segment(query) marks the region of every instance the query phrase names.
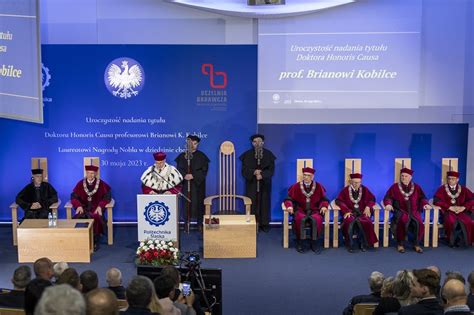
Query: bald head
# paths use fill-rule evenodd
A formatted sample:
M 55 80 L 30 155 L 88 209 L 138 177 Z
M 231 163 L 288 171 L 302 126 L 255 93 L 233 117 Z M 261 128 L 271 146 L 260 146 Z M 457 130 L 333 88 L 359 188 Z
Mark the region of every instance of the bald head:
M 447 307 L 455 305 L 465 305 L 467 300 L 467 296 L 465 288 L 463 283 L 459 280 L 455 279 L 452 279 L 447 281 L 443 287 L 442 291 L 442 295 L 446 302 Z
M 106 276 L 106 281 L 110 287 L 116 287 L 122 285 L 122 275 L 121 271 L 117 268 L 111 268 L 107 271 Z
M 108 289 L 99 288 L 93 290 L 86 294 L 87 315 L 114 315 L 118 314 L 118 304 L 117 299 L 114 293 Z

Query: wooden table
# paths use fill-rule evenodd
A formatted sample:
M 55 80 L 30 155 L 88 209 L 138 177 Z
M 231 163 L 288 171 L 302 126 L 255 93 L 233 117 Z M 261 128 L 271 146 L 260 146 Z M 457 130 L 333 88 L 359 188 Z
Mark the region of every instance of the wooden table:
M 211 228 L 203 222 L 203 226 L 204 258 L 256 258 L 256 234 L 257 228 L 254 214 L 250 216 L 250 222 L 246 222 L 246 215 L 217 215 L 212 217 L 219 218 L 220 224 Z
M 48 219 L 25 219 L 18 228 L 18 261 L 21 263 L 36 261 L 38 258 L 47 257 L 54 262 L 64 261 L 67 262 L 90 262 L 90 257 L 93 250 L 93 231 L 92 229 L 93 219 L 77 219 L 57 220 L 57 227 L 48 227 Z M 88 223 L 87 227 L 76 227 L 76 223 Z

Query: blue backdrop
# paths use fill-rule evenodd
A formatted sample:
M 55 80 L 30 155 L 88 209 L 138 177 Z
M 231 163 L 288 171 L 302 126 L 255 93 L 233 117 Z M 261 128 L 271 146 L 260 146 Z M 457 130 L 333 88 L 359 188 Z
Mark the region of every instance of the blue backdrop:
M 412 158 L 412 167 L 415 171 L 414 180 L 421 185 L 430 199 L 441 182 L 441 159 L 448 157 L 459 157 L 459 170 L 461 174 L 461 183 L 465 183 L 468 128 L 468 124 L 326 124 L 290 125 L 264 124 L 259 126 L 259 131 L 266 136 L 266 145 L 277 157 L 275 174 L 273 179 L 272 204 L 272 220 L 282 220 L 281 201 L 287 196 L 287 189 L 296 179 L 296 158 L 314 158 L 313 164 L 316 170 L 316 180 L 322 183 L 326 189 L 329 198 L 335 198 L 344 185 L 344 164 L 346 158 L 361 158 L 364 177 L 364 182 L 376 196 L 378 202 L 380 202 L 389 186 L 393 183 L 394 169 L 394 158 Z
M 30 179 L 30 157 L 47 157 L 49 166 L 49 180 L 55 186 L 63 203 L 67 201 L 75 184 L 83 175 L 83 156 L 99 156 L 102 164 L 101 177 L 111 185 L 116 203 L 114 217 L 116 221 L 136 220 L 136 194 L 140 192 L 140 175 L 153 161 L 152 152 L 159 149 L 168 150 L 168 161 L 174 164 L 174 159 L 184 145 L 186 133 L 198 133 L 202 136 L 201 148 L 211 159 L 207 190 L 208 194 L 217 193 L 218 145 L 225 140 L 232 140 L 236 146 L 236 151 L 238 155 L 251 146 L 248 137 L 256 130 L 257 49 L 252 45 L 221 46 L 161 45 L 45 45 L 42 53 L 45 103 L 44 110 L 45 123 L 41 125 L 2 119 L 0 123 L 0 133 L 2 137 L 2 158 L 0 162 L 0 220 L 10 220 L 9 204 L 13 201 L 16 194 Z M 131 58 L 139 63 L 143 69 L 144 83 L 138 95 L 127 99 L 121 99 L 112 95 L 105 85 L 104 76 L 107 67 L 114 59 L 123 57 Z M 147 135 L 141 138 L 130 138 L 130 134 Z M 238 193 L 242 193 L 244 187 L 238 182 Z M 212 65 L 213 69 L 208 66 L 202 69 L 203 64 Z M 61 208 L 60 216 L 66 215 Z M 215 81 L 211 82 L 211 71 Z

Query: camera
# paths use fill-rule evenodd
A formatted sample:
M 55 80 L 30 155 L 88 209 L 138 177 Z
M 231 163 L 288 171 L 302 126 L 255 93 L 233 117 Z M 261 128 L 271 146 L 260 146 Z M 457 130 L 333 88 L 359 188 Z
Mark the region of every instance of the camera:
M 201 263 L 200 256 L 197 252 L 193 252 L 184 257 L 185 266 L 190 269 L 198 267 Z

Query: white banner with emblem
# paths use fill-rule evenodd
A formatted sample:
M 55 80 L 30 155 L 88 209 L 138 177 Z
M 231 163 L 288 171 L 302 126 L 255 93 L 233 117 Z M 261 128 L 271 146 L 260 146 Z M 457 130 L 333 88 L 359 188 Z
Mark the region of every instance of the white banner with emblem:
M 176 242 L 176 247 L 179 240 L 179 227 L 178 196 L 173 194 L 167 195 L 143 195 L 137 195 L 137 210 L 138 232 L 138 240 L 142 241 L 146 239 L 155 239 L 159 240 L 172 241 Z

